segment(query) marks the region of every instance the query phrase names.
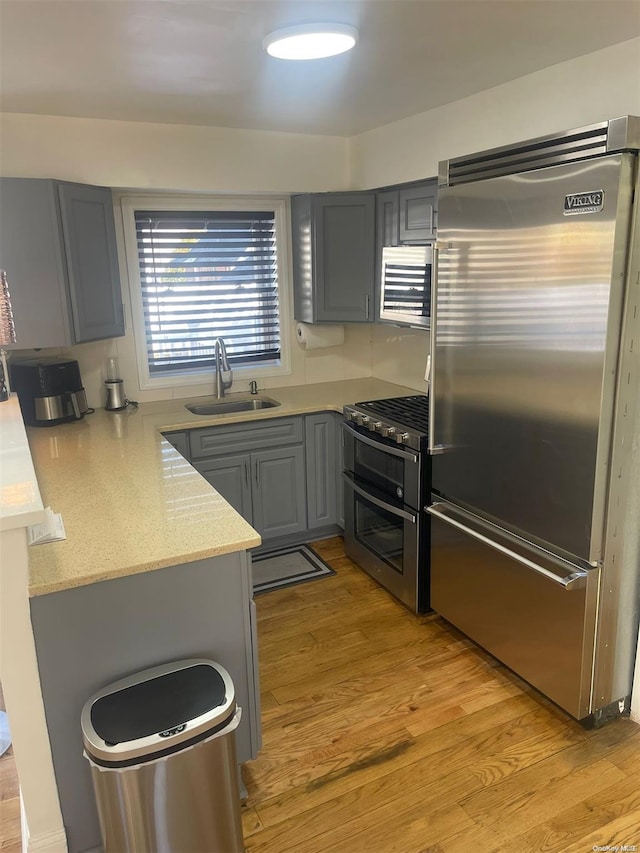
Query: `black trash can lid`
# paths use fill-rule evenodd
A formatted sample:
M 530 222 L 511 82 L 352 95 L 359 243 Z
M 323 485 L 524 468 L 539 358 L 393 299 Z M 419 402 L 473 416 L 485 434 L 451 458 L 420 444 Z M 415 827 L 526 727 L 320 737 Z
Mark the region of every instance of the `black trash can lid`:
M 152 760 L 198 741 L 224 727 L 235 712 L 235 699 L 233 682 L 225 669 L 218 664 L 205 659 L 188 659 L 150 668 L 120 680 L 102 689 L 86 702 L 82 712 L 81 723 L 85 750 L 91 759 L 106 766 L 116 766 Z

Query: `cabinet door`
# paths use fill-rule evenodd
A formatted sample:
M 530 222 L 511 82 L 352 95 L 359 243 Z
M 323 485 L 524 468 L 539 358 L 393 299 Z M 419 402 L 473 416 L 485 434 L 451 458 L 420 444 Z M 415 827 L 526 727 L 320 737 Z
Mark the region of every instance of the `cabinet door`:
M 399 235 L 400 243 L 413 242 L 423 242 L 435 238 L 435 217 L 437 188 L 436 183 L 431 181 L 421 186 L 400 190 L 399 199 Z
M 222 457 L 205 460 L 193 465 L 203 476 L 225 499 L 232 507 L 251 524 L 253 519 L 250 471 L 250 455 L 245 455 Z
M 305 417 L 307 500 L 308 528 L 312 529 L 336 523 L 336 427 L 334 413 L 323 413 Z
M 178 432 L 171 432 L 163 433 L 164 438 L 186 459 L 189 460 L 189 437 L 187 431 L 182 431 Z
M 336 522 L 344 531 L 345 523 L 344 488 L 342 475 L 344 467 L 344 431 L 342 427 L 343 419 L 342 415 L 335 414 L 334 418 L 336 426 L 337 438 L 336 446 L 337 448 L 336 473 Z
M 313 257 L 314 253 L 312 244 L 311 195 L 306 194 L 292 196 L 291 201 L 292 254 L 292 267 L 294 298 L 294 320 L 311 323 L 315 321 L 313 290 L 314 286 L 313 263 Z
M 306 531 L 306 507 L 304 451 L 303 446 L 294 446 L 253 453 L 251 457 L 253 472 L 253 525 L 264 539 Z
M 315 310 L 315 320 L 321 322 L 364 322 L 373 320 L 374 272 L 375 260 L 375 195 L 371 193 L 343 193 L 313 196 L 313 268 L 314 272 L 313 291 Z
M 117 255 L 112 198 L 109 188 L 94 187 L 68 183 L 58 183 L 58 190 L 67 264 L 69 291 L 71 305 L 74 337 L 76 343 L 116 337 L 124 335 L 124 320 Z
M 399 190 L 392 190 L 377 193 L 376 198 L 377 242 L 377 248 L 381 251 L 382 247 L 387 246 L 394 246 L 398 245 L 399 237 Z
M 68 346 L 73 342 L 68 320 L 69 314 L 67 301 L 66 270 L 54 182 L 43 179 L 1 178 L 0 183 L 0 267 L 6 270 L 11 298 L 17 341 L 15 347 L 22 349 Z
M 380 319 L 380 301 L 383 247 L 388 246 L 397 246 L 399 242 L 399 190 L 390 190 L 383 192 L 377 192 L 376 197 L 376 236 L 374 290 L 374 317 L 377 323 Z

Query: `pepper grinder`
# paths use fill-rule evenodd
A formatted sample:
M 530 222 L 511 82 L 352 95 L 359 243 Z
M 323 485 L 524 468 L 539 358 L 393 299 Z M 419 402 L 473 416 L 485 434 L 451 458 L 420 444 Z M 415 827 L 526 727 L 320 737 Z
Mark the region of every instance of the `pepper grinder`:
M 106 374 L 105 385 L 107 392 L 107 398 L 105 408 L 108 411 L 118 411 L 126 408 L 128 402 L 125 394 L 123 381 L 119 376 L 119 366 L 117 357 L 109 357 L 106 361 Z

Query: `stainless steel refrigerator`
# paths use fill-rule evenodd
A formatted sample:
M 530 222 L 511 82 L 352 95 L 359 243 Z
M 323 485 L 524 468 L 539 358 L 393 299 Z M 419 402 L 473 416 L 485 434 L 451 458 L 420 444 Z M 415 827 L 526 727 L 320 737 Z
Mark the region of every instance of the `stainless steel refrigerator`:
M 631 691 L 638 628 L 640 567 L 638 493 L 640 486 L 638 393 L 640 386 L 640 231 L 638 169 L 640 118 L 628 117 L 440 163 L 437 274 L 432 296 L 435 308 L 431 334 L 430 449 L 433 454 L 431 603 L 439 613 L 576 718 L 602 720 L 623 711 Z

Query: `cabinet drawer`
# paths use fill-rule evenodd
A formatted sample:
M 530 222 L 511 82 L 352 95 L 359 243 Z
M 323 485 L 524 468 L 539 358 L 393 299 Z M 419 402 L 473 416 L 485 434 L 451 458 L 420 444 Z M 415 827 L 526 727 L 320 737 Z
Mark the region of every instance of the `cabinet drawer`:
M 590 675 L 593 645 L 595 605 L 599 583 L 599 569 L 586 570 L 582 585 L 565 587 L 562 581 L 571 576 L 573 567 L 520 540 L 513 539 L 482 522 L 472 523 L 462 515 L 464 523 L 453 526 L 458 518 L 440 514 L 431 517 L 431 604 L 434 610 L 526 680 L 578 719 L 588 715 Z M 443 506 L 436 501 L 435 508 Z
M 248 452 L 269 447 L 300 443 L 303 441 L 303 423 L 301 417 L 263 420 L 258 423 L 240 423 L 229 426 L 211 427 L 192 430 L 190 434 L 190 443 L 191 457 L 195 459 L 223 454 Z

